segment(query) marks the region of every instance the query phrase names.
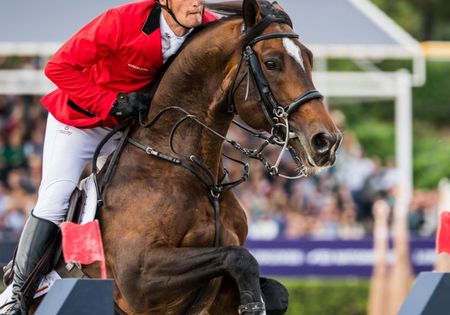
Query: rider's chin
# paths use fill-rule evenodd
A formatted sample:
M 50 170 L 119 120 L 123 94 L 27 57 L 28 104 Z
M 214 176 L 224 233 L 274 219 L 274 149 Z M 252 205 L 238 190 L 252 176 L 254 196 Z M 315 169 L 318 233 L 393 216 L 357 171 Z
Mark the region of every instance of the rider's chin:
M 190 13 L 192 14 L 188 14 L 186 18 L 186 26 L 190 27 L 192 28 L 197 26 L 201 24 L 202 18 L 201 13 Z

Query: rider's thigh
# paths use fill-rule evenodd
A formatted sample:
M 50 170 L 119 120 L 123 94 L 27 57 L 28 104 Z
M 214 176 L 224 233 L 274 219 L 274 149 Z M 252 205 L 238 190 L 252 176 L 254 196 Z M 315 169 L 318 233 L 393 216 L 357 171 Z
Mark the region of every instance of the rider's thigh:
M 91 159 L 98 144 L 109 131 L 104 128 L 78 128 L 60 123 L 49 113 L 44 144 L 42 181 L 39 190 L 38 201 L 34 210 L 34 214 L 39 217 L 49 220 L 57 224 L 61 223 L 64 218 L 68 208 L 69 199 L 71 194 L 78 183 L 81 175 L 86 165 Z

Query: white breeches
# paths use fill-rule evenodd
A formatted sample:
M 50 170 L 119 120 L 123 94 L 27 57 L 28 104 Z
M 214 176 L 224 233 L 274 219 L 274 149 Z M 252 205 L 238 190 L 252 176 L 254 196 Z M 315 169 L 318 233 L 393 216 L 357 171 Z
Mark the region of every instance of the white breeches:
M 49 113 L 47 123 L 44 145 L 42 173 L 42 179 L 39 190 L 38 200 L 33 212 L 35 216 L 52 221 L 56 224 L 60 224 L 64 219 L 69 206 L 69 199 L 74 189 L 78 184 L 81 175 L 87 163 L 91 161 L 95 150 L 98 144 L 110 130 L 109 128 L 99 127 L 87 129 L 82 129 L 60 123 Z M 120 138 L 120 134 L 116 134 L 103 148 L 100 155 L 106 155 L 111 153 L 115 149 Z

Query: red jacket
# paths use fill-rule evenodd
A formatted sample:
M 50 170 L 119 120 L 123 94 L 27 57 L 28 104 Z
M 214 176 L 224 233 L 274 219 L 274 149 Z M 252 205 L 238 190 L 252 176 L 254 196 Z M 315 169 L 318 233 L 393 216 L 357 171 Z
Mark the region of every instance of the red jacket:
M 99 16 L 84 27 L 64 44 L 49 61 L 45 69 L 46 76 L 57 85 L 58 89 L 43 97 L 41 101 L 46 108 L 56 119 L 65 124 L 78 127 L 113 126 L 117 125 L 117 121 L 108 114 L 119 92 L 127 93 L 142 90 L 152 82 L 163 64 L 160 28 L 159 30 L 160 10 L 153 0 L 149 0 L 123 5 L 109 10 Z M 203 22 L 207 23 L 218 18 L 210 12 L 205 11 Z

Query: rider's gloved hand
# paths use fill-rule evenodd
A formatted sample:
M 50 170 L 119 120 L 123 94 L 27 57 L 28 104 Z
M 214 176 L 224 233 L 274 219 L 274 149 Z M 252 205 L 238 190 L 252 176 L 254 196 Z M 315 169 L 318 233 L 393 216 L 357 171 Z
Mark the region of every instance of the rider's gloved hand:
M 150 103 L 150 98 L 148 94 L 136 92 L 132 92 L 127 94 L 123 93 L 119 93 L 116 100 L 113 105 L 109 113 L 114 116 L 123 118 L 130 117 L 138 117 L 140 113 L 144 114 L 148 110 Z

